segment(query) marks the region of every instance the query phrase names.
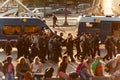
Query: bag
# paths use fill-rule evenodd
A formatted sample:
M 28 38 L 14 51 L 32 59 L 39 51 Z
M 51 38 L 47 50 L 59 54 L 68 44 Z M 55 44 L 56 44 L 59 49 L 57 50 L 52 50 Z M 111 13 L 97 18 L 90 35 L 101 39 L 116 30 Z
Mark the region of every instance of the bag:
M 71 72 L 70 74 L 69 72 L 69 77 L 73 79 L 75 79 L 79 77 L 79 74 L 76 72 Z
M 54 70 L 54 68 L 52 67 L 48 67 L 45 71 L 44 77 L 47 78 L 51 78 L 53 74 Z
M 105 64 L 104 69 L 105 72 L 109 73 L 111 68 L 111 64 L 112 60 L 111 60 Z
M 101 63 L 99 63 L 99 65 L 98 63 L 94 73 L 95 76 L 103 76 L 103 68 Z
M 83 63 L 82 61 L 77 67 L 76 70 L 76 72 L 79 72 L 81 69 L 81 67 Z

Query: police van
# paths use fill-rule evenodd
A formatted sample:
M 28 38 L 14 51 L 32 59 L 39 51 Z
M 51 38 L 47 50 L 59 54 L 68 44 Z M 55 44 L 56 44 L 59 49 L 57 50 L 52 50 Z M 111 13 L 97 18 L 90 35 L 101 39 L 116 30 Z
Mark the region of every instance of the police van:
M 111 34 L 115 35 L 114 36 L 116 40 L 120 35 L 120 16 L 79 16 L 78 21 L 78 34 L 82 34 L 80 33 L 85 32 L 92 34 L 97 33 L 99 33 L 100 37 L 103 43 L 105 40 L 107 35 Z
M 31 34 L 40 32 L 43 28 L 45 28 L 49 30 L 51 32 L 49 33 L 54 33 L 54 32 L 44 21 L 37 18 L 33 18 L 23 17 L 17 17 L 19 18 L 15 17 L 0 17 L 0 43 L 4 44 L 1 42 L 7 41 L 5 40 L 9 39 L 13 42 L 15 42 L 20 34 Z

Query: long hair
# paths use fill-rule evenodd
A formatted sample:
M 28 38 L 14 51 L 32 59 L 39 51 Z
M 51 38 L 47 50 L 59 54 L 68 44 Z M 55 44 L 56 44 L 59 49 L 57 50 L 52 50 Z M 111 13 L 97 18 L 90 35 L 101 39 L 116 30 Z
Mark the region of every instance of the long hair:
M 20 57 L 19 60 L 20 65 L 22 62 L 23 59 L 25 63 L 27 63 L 26 59 L 24 57 Z
M 40 60 L 38 56 L 36 56 L 33 61 L 35 64 L 36 59 L 37 60 L 41 61 Z
M 59 66 L 61 63 L 65 63 L 65 59 L 68 58 L 67 56 L 63 56 L 60 62 L 59 61 Z

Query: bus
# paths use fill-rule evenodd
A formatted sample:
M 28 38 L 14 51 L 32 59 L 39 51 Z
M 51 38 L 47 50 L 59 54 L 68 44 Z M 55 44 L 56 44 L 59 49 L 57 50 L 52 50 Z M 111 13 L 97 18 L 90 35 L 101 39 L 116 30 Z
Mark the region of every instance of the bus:
M 39 19 L 40 18 L 35 18 L 21 17 L 16 18 L 18 17 L 0 17 L 0 47 L 2 43 L 3 46 L 3 42 L 7 40 L 8 39 L 12 40 L 10 41 L 12 42 L 16 42 L 16 41 L 18 37 L 18 35 L 23 34 L 31 34 L 40 32 L 43 28 L 45 28 L 49 30 L 51 32 L 49 33 L 54 33 L 54 32 L 44 21 Z
M 104 42 L 107 36 L 107 35 L 111 34 L 116 38 L 114 39 L 118 39 L 119 36 L 120 38 L 120 16 L 79 16 L 78 21 L 78 34 L 81 34 L 83 32 L 89 33 L 93 35 L 95 33 L 99 33 L 100 37 L 102 42 Z

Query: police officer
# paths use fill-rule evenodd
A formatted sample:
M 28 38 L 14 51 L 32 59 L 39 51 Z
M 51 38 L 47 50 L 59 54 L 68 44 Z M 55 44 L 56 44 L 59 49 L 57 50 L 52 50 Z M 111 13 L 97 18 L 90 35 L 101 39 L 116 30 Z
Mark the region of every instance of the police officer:
M 95 33 L 95 37 L 94 35 L 92 43 L 93 47 L 93 52 L 94 56 L 92 57 L 95 57 L 97 51 L 99 56 L 100 56 L 100 48 L 99 50 L 100 41 L 101 41 L 98 33 Z
M 53 13 L 53 28 L 55 28 L 55 26 L 58 26 L 56 23 L 58 19 L 57 18 Z
M 120 35 L 119 37 L 116 44 L 117 49 L 117 53 L 120 53 Z
M 112 43 L 111 37 L 112 36 L 108 35 L 105 41 L 105 47 L 107 51 L 107 55 L 102 59 L 105 60 L 105 59 L 109 60 L 109 58 L 112 59 L 112 50 L 113 46 L 112 48 L 113 44 L 113 41 Z

